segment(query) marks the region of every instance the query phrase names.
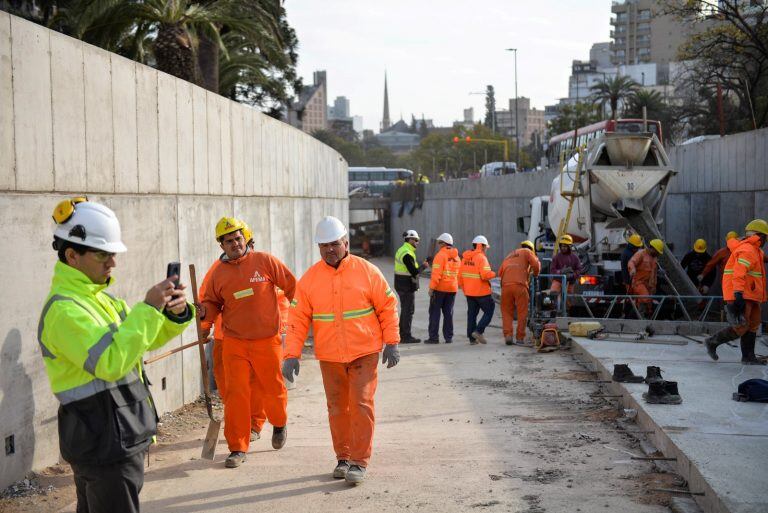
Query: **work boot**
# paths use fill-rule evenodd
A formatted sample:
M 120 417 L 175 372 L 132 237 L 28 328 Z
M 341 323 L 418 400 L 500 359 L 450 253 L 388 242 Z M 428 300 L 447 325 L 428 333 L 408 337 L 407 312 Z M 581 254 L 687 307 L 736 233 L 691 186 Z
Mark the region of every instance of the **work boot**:
M 350 463 L 346 460 L 338 460 L 337 466 L 335 468 L 333 472 L 333 479 L 344 479 L 346 476 L 350 468 Z
M 260 432 L 252 428 L 250 434 L 250 441 L 252 442 L 260 439 Z
M 366 472 L 366 468 L 359 465 L 351 465 L 345 476 L 345 479 L 347 483 L 358 485 L 364 481 Z
M 645 384 L 649 384 L 653 382 L 659 382 L 664 381 L 662 377 L 660 368 L 656 366 L 647 366 L 647 371 L 645 379 Z
M 246 461 L 246 453 L 239 451 L 235 451 L 230 453 L 230 455 L 226 458 L 225 463 L 225 468 L 236 468 Z
M 420 339 L 410 336 L 411 337 L 406 337 L 402 339 L 401 338 L 401 343 L 406 344 L 414 344 L 421 343 L 421 339 Z
M 470 336 L 469 339 L 469 344 L 472 345 L 477 345 L 480 343 L 472 336 Z
M 682 400 L 678 393 L 676 394 L 671 394 L 670 391 L 677 392 L 677 382 L 667 382 L 666 381 L 650 383 L 648 391 L 641 394 L 648 404 L 680 404 Z
M 481 344 L 486 344 L 487 340 L 485 339 L 484 335 L 476 331 L 472 333 L 472 338 Z
M 625 383 L 640 383 L 644 382 L 644 378 L 642 376 L 634 375 L 633 371 L 629 368 L 627 364 L 614 364 L 613 378 L 612 376 L 613 381 Z
M 272 445 L 275 450 L 281 449 L 285 444 L 287 440 L 287 426 L 282 427 L 273 427 L 272 441 Z
M 431 338 L 424 341 L 425 344 L 439 344 L 439 340 L 437 339 L 431 339 Z
M 526 347 L 531 347 L 533 346 L 532 342 L 529 342 L 524 339 L 516 339 L 514 343 L 519 346 Z
M 708 353 L 711 358 L 716 361 L 719 359 L 716 351 L 718 346 L 726 342 L 739 338 L 739 336 L 732 327 L 728 327 L 707 338 L 704 342 Z
M 756 333 L 752 332 L 746 332 L 741 338 L 740 342 L 742 355 L 741 362 L 746 365 L 767 365 L 764 361 L 757 358 L 754 351 L 756 342 Z
M 514 338 L 512 337 L 505 337 L 505 344 L 510 346 L 514 344 Z
M 448 344 L 450 344 L 454 341 L 451 339 L 445 339 L 445 343 Z

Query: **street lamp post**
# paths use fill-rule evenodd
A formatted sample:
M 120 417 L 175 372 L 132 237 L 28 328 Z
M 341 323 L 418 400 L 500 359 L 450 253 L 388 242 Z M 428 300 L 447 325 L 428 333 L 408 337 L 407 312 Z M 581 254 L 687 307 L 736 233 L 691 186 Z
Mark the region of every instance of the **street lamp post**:
M 506 50 L 514 52 L 514 72 L 515 94 L 515 132 L 516 154 L 516 164 L 519 172 L 520 162 L 520 155 L 519 132 L 518 107 L 517 73 L 517 48 L 509 48 Z

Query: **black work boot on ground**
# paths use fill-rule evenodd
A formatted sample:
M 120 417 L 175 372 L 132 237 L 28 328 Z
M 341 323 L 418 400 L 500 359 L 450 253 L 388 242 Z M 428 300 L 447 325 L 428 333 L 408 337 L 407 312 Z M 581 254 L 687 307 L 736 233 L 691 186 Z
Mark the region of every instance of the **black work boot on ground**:
M 713 360 L 717 361 L 719 358 L 716 351 L 718 346 L 726 342 L 739 338 L 738 334 L 730 326 L 705 339 L 704 343 L 707 349 L 708 354 Z
M 454 341 L 451 339 L 445 339 L 444 343 L 445 342 L 446 344 L 450 344 Z
M 225 467 L 230 468 L 236 468 L 246 461 L 246 453 L 239 451 L 235 451 L 230 453 L 230 455 L 226 458 L 225 463 Z
M 663 381 L 649 384 L 649 388 L 648 391 L 642 394 L 647 403 L 652 404 L 680 404 L 682 400 L 679 394 L 671 394 L 670 391 L 677 392 L 677 382 L 667 382 Z
M 627 364 L 615 364 L 613 374 L 613 381 L 625 383 L 642 383 L 645 379 L 641 376 L 634 375 L 633 371 L 629 368 Z
M 272 445 L 274 449 L 278 450 L 282 448 L 285 444 L 287 440 L 287 426 L 282 427 L 273 427 L 272 441 Z
M 421 343 L 421 339 L 416 338 L 411 336 L 407 337 L 401 337 L 401 343 L 406 344 L 414 344 Z
M 336 467 L 334 468 L 333 475 L 333 479 L 344 479 L 350 467 L 349 461 L 345 460 L 339 460 Z
M 657 366 L 647 366 L 647 371 L 645 379 L 645 384 L 650 384 L 653 382 L 659 382 L 663 381 L 660 368 Z
M 750 332 L 746 332 L 741 338 L 740 342 L 742 355 L 741 362 L 746 365 L 767 365 L 764 361 L 757 358 L 755 354 L 756 333 Z

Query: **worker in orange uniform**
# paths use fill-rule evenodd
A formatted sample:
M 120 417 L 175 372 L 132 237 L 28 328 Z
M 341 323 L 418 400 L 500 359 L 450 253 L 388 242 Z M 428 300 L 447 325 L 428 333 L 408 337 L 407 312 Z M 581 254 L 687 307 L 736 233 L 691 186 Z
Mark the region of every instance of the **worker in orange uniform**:
M 509 253 L 505 258 L 497 272 L 501 280 L 501 306 L 504 336 L 506 345 L 516 344 L 521 346 L 532 345 L 526 343 L 526 329 L 530 297 L 529 288 L 530 275 L 538 276 L 541 270 L 541 264 L 535 253 L 535 247 L 531 241 L 526 240 L 521 243 L 519 248 Z M 515 310 L 517 315 L 517 326 L 516 333 L 513 332 L 513 321 Z
M 697 277 L 697 282 L 703 282 L 704 278 L 709 278 L 713 272 L 717 271 L 722 281 L 722 272 L 731 254 L 731 252 L 728 246 L 728 241 L 738 238 L 738 233 L 734 231 L 729 231 L 726 236 L 726 245 L 715 252 L 710 260 L 706 264 L 701 272 Z M 713 282 L 717 275 L 711 277 Z
M 428 338 L 425 343 L 439 344 L 438 334 L 439 330 L 441 313 L 443 318 L 443 327 L 442 331 L 445 343 L 452 343 L 454 333 L 453 322 L 453 312 L 456 294 L 458 290 L 458 277 L 460 262 L 457 249 L 453 247 L 453 239 L 450 233 L 442 233 L 437 239 L 440 248 L 433 260 L 429 291 L 430 300 L 429 311 Z
M 202 325 L 204 330 L 209 330 L 213 326 L 213 348 L 212 352 L 214 380 L 223 404 L 226 394 L 226 381 L 222 356 L 223 350 L 223 337 L 222 316 L 218 315 L 214 322 L 204 321 Z M 256 378 L 252 369 L 251 371 L 251 430 L 250 441 L 254 441 L 260 438 L 261 431 L 266 420 L 266 416 L 260 396 L 254 383 Z M 211 271 L 221 264 L 221 259 L 214 262 L 201 283 L 200 290 L 200 297 L 204 296 Z M 247 244 L 251 250 L 255 249 L 251 229 L 243 222 L 244 226 L 242 232 Z M 285 319 L 281 308 L 281 319 Z M 283 300 L 287 303 L 282 292 L 278 291 L 283 296 Z M 222 254 L 220 258 L 226 255 Z
M 744 239 L 733 238 L 726 243 L 731 252 L 723 273 L 722 288 L 730 326 L 704 340 L 708 353 L 713 360 L 718 360 L 717 347 L 721 344 L 740 337 L 741 353 L 741 362 L 750 365 L 762 365 L 766 363 L 755 356 L 756 333 L 761 323 L 761 304 L 767 300 L 765 270 L 765 256 L 762 249 L 768 237 L 768 221 L 757 218 L 746 225 Z
M 495 307 L 495 303 L 491 295 L 490 280 L 496 276 L 492 270 L 489 262 L 485 254 L 489 245 L 487 238 L 479 234 L 473 240 L 473 249 L 465 251 L 462 256 L 458 285 L 462 289 L 467 300 L 468 310 L 467 333 L 471 345 L 476 345 L 477 343 L 486 344 L 486 340 L 483 334 L 485 329 L 491 322 Z M 483 315 L 478 323 L 477 316 L 482 309 Z
M 659 239 L 653 239 L 648 243 L 648 247 L 637 252 L 630 260 L 628 264 L 628 268 L 631 280 L 631 294 L 639 296 L 651 296 L 655 294 L 657 285 L 657 278 L 658 258 L 662 253 L 664 249 L 664 242 Z M 652 299 L 648 297 L 638 298 L 638 303 L 645 305 L 647 315 L 651 315 L 653 306 Z
M 321 260 L 313 265 L 299 281 L 294 299 L 291 303 L 283 376 L 290 381 L 299 373 L 299 359 L 311 325 L 313 330 L 315 356 L 319 361 L 327 402 L 330 429 L 337 461 L 332 477 L 356 484 L 363 482 L 371 455 L 375 421 L 374 398 L 377 385 L 378 353 L 383 351 L 382 363 L 391 368 L 399 362 L 399 324 L 396 298 L 379 269 L 365 260 L 350 254 L 346 227 L 335 217 L 327 216 L 317 224 L 314 241 L 319 245 Z
M 276 449 L 283 448 L 287 438 L 287 392 L 281 375 L 282 343 L 280 336 L 280 316 L 276 288 L 283 289 L 287 298 L 292 299 L 295 288 L 295 278 L 287 267 L 275 257 L 249 248 L 243 235 L 244 223 L 236 219 L 224 217 L 216 225 L 216 237 L 224 253 L 220 265 L 211 271 L 200 310 L 201 320 L 213 322 L 218 315 L 223 316 L 223 355 L 226 385 L 224 434 L 231 452 L 224 464 L 231 469 L 240 466 L 245 460 L 249 444 L 251 421 L 251 368 L 256 375 L 256 392 L 260 395 L 267 418 L 273 427 L 272 446 Z

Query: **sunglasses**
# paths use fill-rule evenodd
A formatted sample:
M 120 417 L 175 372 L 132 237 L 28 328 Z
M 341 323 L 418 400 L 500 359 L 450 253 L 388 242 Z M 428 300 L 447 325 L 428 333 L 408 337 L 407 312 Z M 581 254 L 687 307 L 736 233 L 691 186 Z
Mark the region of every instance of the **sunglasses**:
M 112 253 L 99 250 L 92 251 L 88 251 L 88 253 L 92 254 L 94 259 L 100 263 L 105 263 L 111 258 L 115 257 L 116 253 Z

